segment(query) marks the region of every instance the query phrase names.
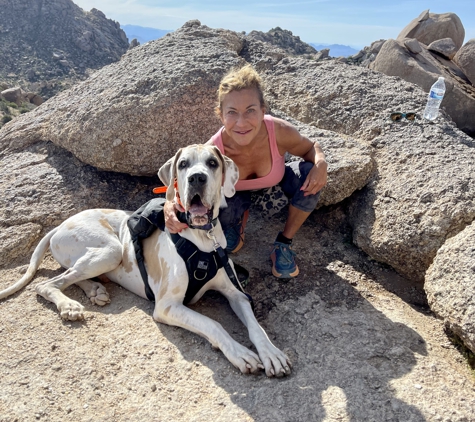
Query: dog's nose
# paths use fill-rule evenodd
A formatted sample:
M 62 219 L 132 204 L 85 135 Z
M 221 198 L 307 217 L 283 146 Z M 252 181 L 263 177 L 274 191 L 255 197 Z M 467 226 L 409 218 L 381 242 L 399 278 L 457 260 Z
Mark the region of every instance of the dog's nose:
M 196 173 L 194 174 L 189 176 L 188 179 L 189 184 L 194 187 L 200 187 L 207 183 L 207 175 L 203 173 Z

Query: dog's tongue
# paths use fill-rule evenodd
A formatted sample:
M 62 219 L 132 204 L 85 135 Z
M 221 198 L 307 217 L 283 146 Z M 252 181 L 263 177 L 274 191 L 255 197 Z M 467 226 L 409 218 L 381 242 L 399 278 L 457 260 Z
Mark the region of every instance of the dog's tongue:
M 204 206 L 201 204 L 192 204 L 189 210 L 190 214 L 191 214 L 196 216 L 205 215 L 208 213 L 208 209 Z

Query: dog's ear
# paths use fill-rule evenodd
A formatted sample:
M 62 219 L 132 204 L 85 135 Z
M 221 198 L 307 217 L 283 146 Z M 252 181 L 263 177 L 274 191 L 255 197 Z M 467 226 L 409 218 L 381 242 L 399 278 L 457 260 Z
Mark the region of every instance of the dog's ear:
M 239 170 L 237 166 L 232 159 L 226 156 L 221 153 L 218 147 L 214 146 L 217 155 L 223 164 L 223 179 L 224 177 L 223 186 L 223 192 L 226 197 L 231 197 L 236 193 L 235 186 L 239 178 Z
M 224 194 L 226 197 L 230 197 L 234 196 L 235 192 L 235 185 L 239 179 L 239 170 L 237 166 L 232 159 L 226 156 L 223 156 L 225 164 L 224 185 L 223 183 L 224 190 Z
M 175 192 L 174 183 L 176 176 L 176 164 L 182 152 L 182 149 L 179 149 L 175 156 L 171 158 L 160 168 L 158 172 L 158 176 L 163 184 L 167 186 L 166 199 L 172 201 L 175 196 Z

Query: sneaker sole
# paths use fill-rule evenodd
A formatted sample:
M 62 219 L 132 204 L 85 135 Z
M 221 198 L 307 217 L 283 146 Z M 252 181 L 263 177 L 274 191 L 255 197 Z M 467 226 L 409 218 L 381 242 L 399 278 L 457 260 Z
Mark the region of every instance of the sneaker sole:
M 299 268 L 297 267 L 295 271 L 293 273 L 285 274 L 281 274 L 276 271 L 274 267 L 272 267 L 272 273 L 275 277 L 280 278 L 291 278 L 296 277 L 299 273 Z
M 280 273 L 276 270 L 275 265 L 275 255 L 273 252 L 271 255 L 271 259 L 273 264 L 272 269 L 272 273 L 275 277 L 280 278 L 291 278 L 296 277 L 299 273 L 299 269 L 297 265 L 296 268 L 293 272 L 292 272 L 284 274 L 285 273 Z
M 244 243 L 244 236 L 241 236 L 241 238 L 237 246 L 231 251 L 227 253 L 232 254 L 239 252 L 238 251 L 243 247 Z

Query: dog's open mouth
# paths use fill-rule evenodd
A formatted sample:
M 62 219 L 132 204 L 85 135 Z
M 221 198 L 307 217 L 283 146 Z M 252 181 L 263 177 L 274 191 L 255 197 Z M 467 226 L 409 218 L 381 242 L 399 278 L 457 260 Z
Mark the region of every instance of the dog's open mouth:
M 212 219 L 213 211 L 212 207 L 209 208 L 203 204 L 199 195 L 195 195 L 192 199 L 190 205 L 187 215 L 188 224 L 196 227 L 200 227 L 205 226 L 211 223 Z

